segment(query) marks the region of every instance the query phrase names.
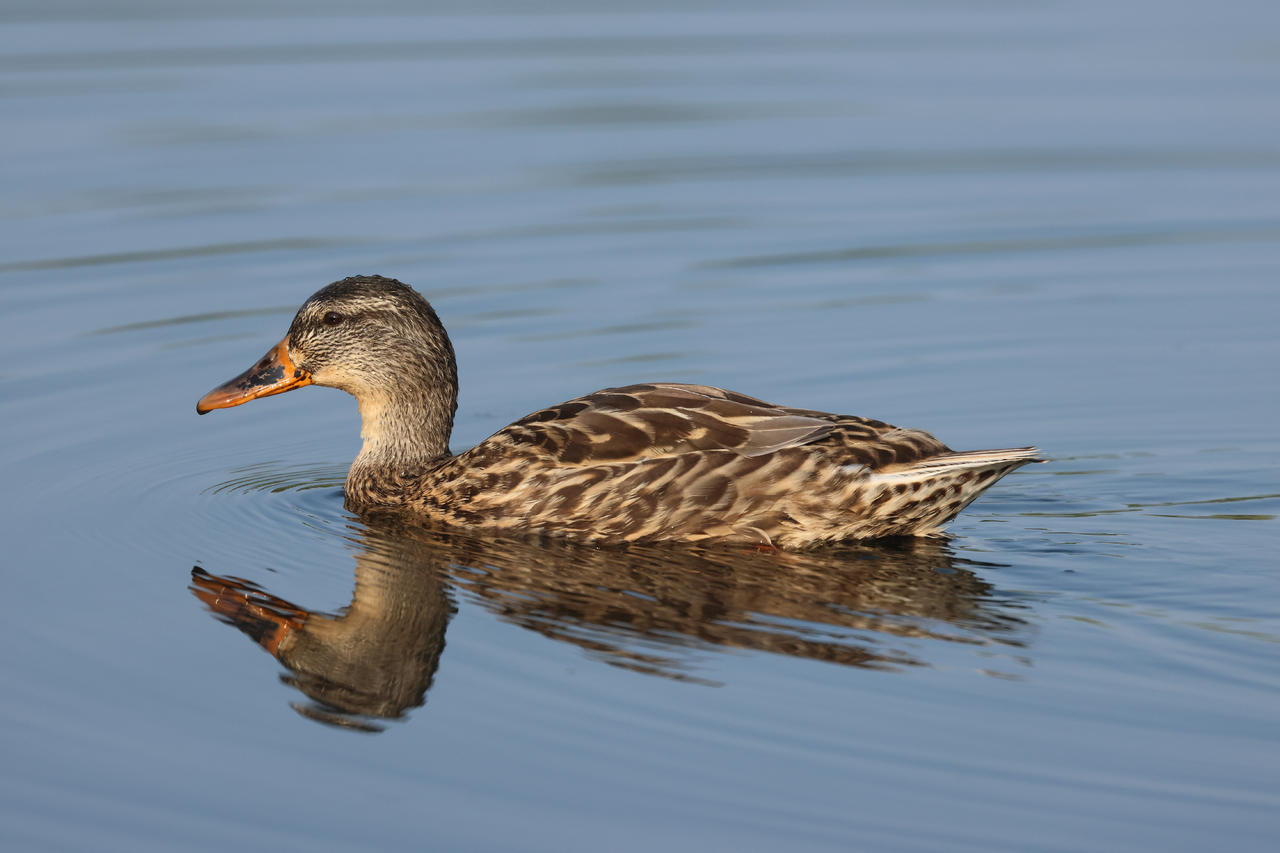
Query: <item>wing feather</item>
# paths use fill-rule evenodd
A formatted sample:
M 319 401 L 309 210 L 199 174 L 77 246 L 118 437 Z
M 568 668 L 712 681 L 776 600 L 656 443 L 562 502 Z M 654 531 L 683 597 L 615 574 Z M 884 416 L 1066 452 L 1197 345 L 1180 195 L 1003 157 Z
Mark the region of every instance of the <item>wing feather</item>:
M 655 383 L 605 389 L 529 415 L 494 436 L 492 440 L 539 448 L 562 464 L 575 465 L 635 461 L 703 451 L 728 450 L 745 457 L 767 456 L 789 448 L 825 442 L 850 450 L 850 461 L 869 465 L 907 461 L 947 448 L 919 431 L 902 431 L 875 420 L 776 406 L 743 394 L 701 385 Z

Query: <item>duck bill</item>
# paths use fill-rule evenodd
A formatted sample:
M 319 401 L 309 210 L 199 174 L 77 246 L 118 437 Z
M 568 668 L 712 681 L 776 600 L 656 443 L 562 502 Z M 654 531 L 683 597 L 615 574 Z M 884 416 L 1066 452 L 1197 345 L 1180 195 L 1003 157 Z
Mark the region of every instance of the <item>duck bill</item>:
M 233 407 L 257 398 L 281 393 L 313 383 L 310 374 L 294 365 L 289 356 L 286 337 L 260 360 L 246 371 L 209 392 L 201 398 L 196 407 L 199 414 L 204 414 L 214 409 Z

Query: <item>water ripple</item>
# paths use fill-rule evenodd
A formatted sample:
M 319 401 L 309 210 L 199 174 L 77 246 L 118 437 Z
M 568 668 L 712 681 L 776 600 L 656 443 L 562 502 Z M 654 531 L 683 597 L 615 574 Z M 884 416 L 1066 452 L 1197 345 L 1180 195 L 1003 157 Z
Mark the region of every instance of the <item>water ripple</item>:
M 285 43 L 250 45 L 193 45 L 180 48 L 139 48 L 7 54 L 0 57 L 0 72 L 50 72 L 269 65 L 354 63 L 528 58 L 653 57 L 740 55 L 752 49 L 803 53 L 867 51 L 927 50 L 939 41 L 952 44 L 962 40 L 976 47 L 1002 44 L 983 34 L 962 34 L 940 31 L 934 34 L 916 33 L 898 38 L 888 32 L 866 37 L 840 33 L 808 33 L 747 32 L 716 34 L 666 32 L 652 35 L 527 36 L 518 38 L 390 40 L 377 42 Z
M 280 239 L 232 242 L 171 248 L 108 253 L 36 260 L 0 263 L 0 272 L 30 271 L 147 262 L 224 255 L 235 255 L 259 252 L 308 250 L 324 248 L 356 246 L 360 241 L 348 238 L 285 238 Z
M 224 481 L 207 487 L 203 490 L 203 494 L 249 494 L 255 492 L 268 492 L 274 494 L 293 491 L 304 491 L 316 489 L 341 490 L 346 478 L 346 467 L 323 466 L 287 467 L 273 460 L 240 467 L 232 470 L 234 476 Z
M 707 269 L 785 266 L 885 259 L 930 257 L 952 255 L 996 254 L 1026 252 L 1047 252 L 1082 249 L 1119 248 L 1145 246 L 1259 242 L 1268 243 L 1280 240 L 1280 224 L 1248 223 L 1230 227 L 1166 229 L 1124 232 L 1113 229 L 1099 232 L 931 243 L 911 243 L 841 249 L 756 255 L 701 262 L 698 266 Z
M 861 175 L 918 175 L 1107 172 L 1135 173 L 1196 170 L 1269 171 L 1280 167 L 1280 151 L 1269 148 L 1201 148 L 1162 149 L 1113 147 L 1081 148 L 1009 148 L 988 147 L 977 149 L 948 148 L 939 150 L 907 151 L 864 150 L 776 155 L 724 155 L 712 157 L 678 157 L 606 161 L 580 166 L 569 172 L 557 173 L 553 184 L 575 183 L 591 186 L 612 186 L 712 180 L 753 181 L 786 178 L 812 178 L 820 180 Z

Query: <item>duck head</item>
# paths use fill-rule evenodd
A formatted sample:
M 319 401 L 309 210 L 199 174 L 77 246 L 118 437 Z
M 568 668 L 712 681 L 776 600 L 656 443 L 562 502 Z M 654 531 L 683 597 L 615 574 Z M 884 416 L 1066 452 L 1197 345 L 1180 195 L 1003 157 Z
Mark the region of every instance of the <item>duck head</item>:
M 196 405 L 199 415 L 313 384 L 341 389 L 355 396 L 360 405 L 366 442 L 417 440 L 419 451 L 439 452 L 439 445 L 446 444 L 456 408 L 457 372 L 453 347 L 435 311 L 423 297 L 402 282 L 380 276 L 356 276 L 333 283 L 313 294 L 298 310 L 286 336 L 249 369 L 206 394 Z
M 199 415 L 312 384 L 339 388 L 359 398 L 394 396 L 412 386 L 421 391 L 423 384 L 457 386 L 456 364 L 452 345 L 432 306 L 413 289 L 396 280 L 377 276 L 356 276 L 330 284 L 312 295 L 296 313 L 287 335 L 248 370 L 209 392 L 196 404 Z

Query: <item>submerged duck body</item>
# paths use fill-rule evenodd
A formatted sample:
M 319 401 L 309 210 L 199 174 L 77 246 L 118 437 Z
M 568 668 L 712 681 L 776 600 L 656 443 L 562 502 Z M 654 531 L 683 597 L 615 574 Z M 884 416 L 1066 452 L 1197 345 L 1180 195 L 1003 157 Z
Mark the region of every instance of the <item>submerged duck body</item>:
M 458 397 L 456 363 L 450 339 L 429 303 L 405 284 L 378 276 L 358 276 L 326 286 L 303 304 L 284 339 L 248 371 L 207 394 L 196 406 L 200 414 L 311 384 L 334 386 L 355 395 L 361 411 L 363 446 L 346 479 L 346 501 L 353 511 L 400 509 L 459 524 L 607 542 L 715 539 L 769 544 L 790 548 L 851 539 L 934 534 L 995 481 L 1037 458 L 1035 447 L 957 453 L 925 431 L 899 428 L 871 419 L 773 405 L 748 396 L 708 386 L 659 383 L 605 389 L 528 415 L 467 451 L 454 456 L 447 448 Z

